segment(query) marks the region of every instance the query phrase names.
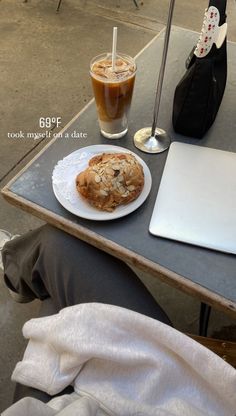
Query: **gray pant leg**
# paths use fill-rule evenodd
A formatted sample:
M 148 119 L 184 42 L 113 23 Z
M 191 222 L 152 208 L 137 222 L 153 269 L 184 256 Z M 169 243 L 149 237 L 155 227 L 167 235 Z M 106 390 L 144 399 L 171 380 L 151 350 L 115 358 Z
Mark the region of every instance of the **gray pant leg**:
M 125 263 L 82 241 L 53 227 L 47 225 L 40 228 L 7 243 L 3 251 L 3 259 L 6 285 L 19 293 L 44 299 L 50 295 L 57 310 L 67 306 L 87 302 L 99 302 L 121 306 L 147 315 L 166 323 L 171 324 L 167 316 L 135 274 Z

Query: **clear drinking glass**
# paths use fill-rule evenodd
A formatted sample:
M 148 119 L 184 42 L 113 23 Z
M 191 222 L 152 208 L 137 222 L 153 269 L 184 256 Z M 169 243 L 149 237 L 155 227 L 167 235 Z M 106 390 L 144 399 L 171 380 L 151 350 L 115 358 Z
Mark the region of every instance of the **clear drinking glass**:
M 132 97 L 137 66 L 134 59 L 127 55 L 120 53 L 116 54 L 115 71 L 112 71 L 112 57 L 111 53 L 104 53 L 93 58 L 90 64 L 90 72 L 92 83 L 97 109 L 99 124 L 102 135 L 110 139 L 115 139 L 123 137 L 128 132 L 128 118 Z

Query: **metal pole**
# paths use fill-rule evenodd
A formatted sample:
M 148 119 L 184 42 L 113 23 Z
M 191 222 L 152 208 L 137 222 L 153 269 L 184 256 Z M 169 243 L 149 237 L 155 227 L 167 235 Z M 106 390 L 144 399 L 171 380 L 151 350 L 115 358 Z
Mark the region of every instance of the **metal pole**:
M 156 95 L 154 109 L 154 118 L 153 120 L 151 136 L 155 137 L 155 131 L 157 126 L 158 116 L 160 104 L 162 88 L 165 69 L 169 41 L 171 26 L 172 19 L 175 1 L 176 0 L 170 0 L 170 3 L 168 17 L 165 34 L 164 44 L 162 58 L 158 81 Z
M 166 131 L 158 127 L 157 126 L 158 117 L 160 104 L 163 81 L 165 70 L 166 60 L 167 56 L 170 33 L 175 0 L 170 0 L 169 7 L 168 15 L 165 34 L 164 41 L 161 64 L 159 73 L 158 78 L 154 108 L 153 121 L 152 127 L 145 127 L 137 131 L 134 136 L 134 145 L 139 149 L 144 152 L 149 153 L 160 153 L 168 149 L 170 145 L 171 140 Z

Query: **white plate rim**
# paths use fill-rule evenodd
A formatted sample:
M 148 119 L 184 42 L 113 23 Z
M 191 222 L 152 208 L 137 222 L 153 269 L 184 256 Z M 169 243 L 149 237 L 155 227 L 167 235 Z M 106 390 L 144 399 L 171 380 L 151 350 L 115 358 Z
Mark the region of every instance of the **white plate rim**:
M 54 194 L 59 203 L 68 211 L 78 217 L 89 220 L 102 221 L 107 221 L 120 218 L 130 214 L 140 207 L 144 203 L 148 196 L 150 192 L 152 184 L 152 178 L 150 170 L 147 165 L 140 156 L 133 152 L 129 149 L 119 146 L 110 145 L 102 144 L 98 144 L 94 145 L 91 145 L 77 149 L 58 161 L 54 167 L 52 175 L 52 185 Z M 85 152 L 88 151 L 92 152 L 94 154 L 89 156 L 88 160 L 94 155 L 104 153 L 110 152 L 119 153 L 129 153 L 135 156 L 139 162 L 143 166 L 145 183 L 142 191 L 138 198 L 127 205 L 123 205 L 119 206 L 112 212 L 100 211 L 92 206 L 88 203 L 83 198 L 79 196 L 80 199 L 88 205 L 88 209 L 93 211 L 95 214 L 88 213 L 88 214 L 81 212 L 78 213 L 78 208 L 73 206 L 67 199 L 65 199 L 53 182 L 53 174 L 56 167 L 64 158 L 69 157 L 77 153 Z M 78 168 L 78 173 L 80 172 Z

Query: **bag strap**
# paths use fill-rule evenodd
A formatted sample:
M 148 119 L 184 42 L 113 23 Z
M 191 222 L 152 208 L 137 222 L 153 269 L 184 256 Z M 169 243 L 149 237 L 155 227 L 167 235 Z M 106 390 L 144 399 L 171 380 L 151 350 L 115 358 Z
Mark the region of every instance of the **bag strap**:
M 226 10 L 227 0 L 209 0 L 209 5 L 208 7 L 212 6 L 216 7 L 219 11 L 220 15 L 220 20 L 219 25 L 221 25 L 225 23 L 226 19 Z
M 225 14 L 227 0 L 209 0 L 209 6 L 205 11 L 202 28 L 194 54 L 196 57 L 201 59 L 207 57 L 214 55 L 215 48 L 219 50 L 222 46 L 226 44 L 227 29 L 226 16 L 226 12 Z M 219 18 L 219 23 L 217 22 Z M 216 45 L 214 48 L 214 44 Z

